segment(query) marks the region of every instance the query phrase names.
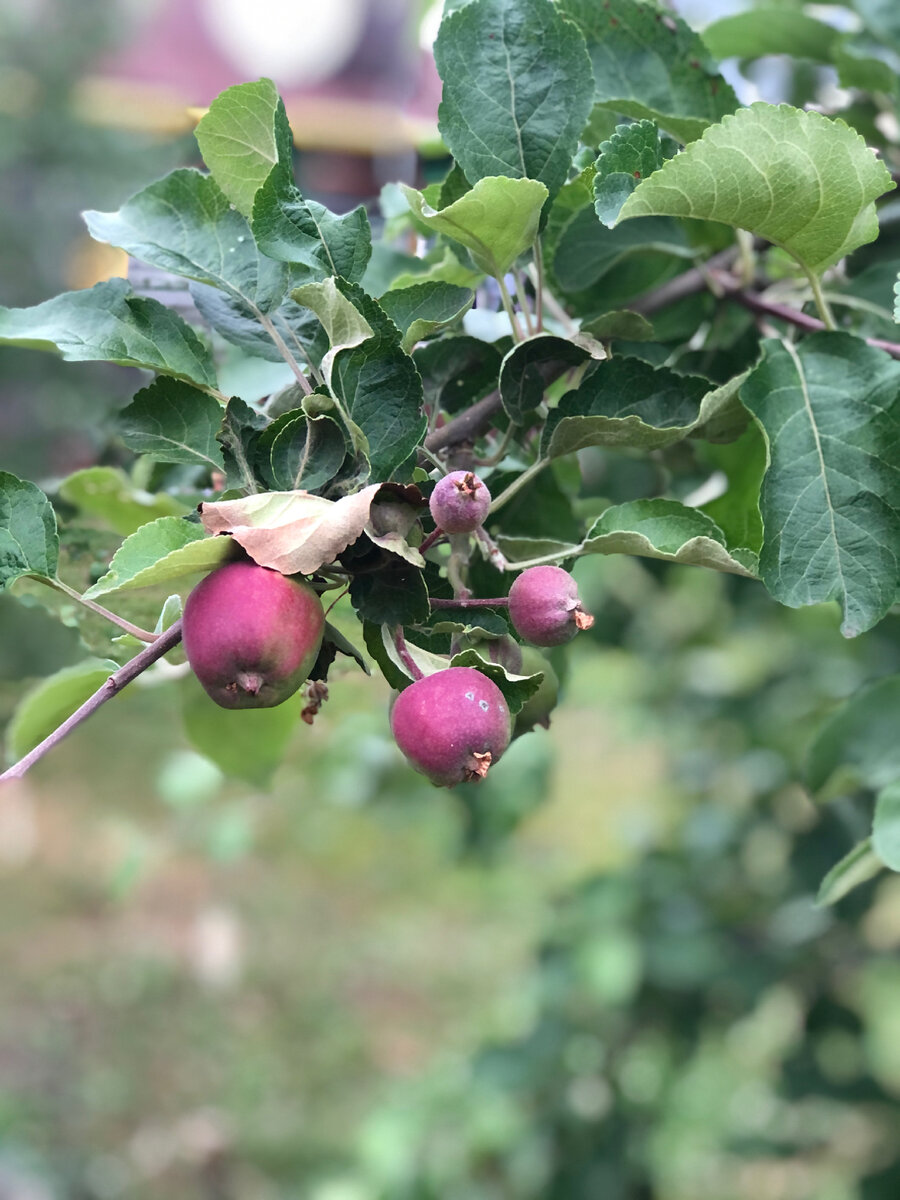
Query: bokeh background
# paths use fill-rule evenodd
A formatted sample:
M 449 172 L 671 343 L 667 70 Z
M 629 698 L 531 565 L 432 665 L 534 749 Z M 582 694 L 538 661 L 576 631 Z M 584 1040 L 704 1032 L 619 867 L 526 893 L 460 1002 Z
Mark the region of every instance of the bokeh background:
M 519 740 L 481 788 L 447 795 L 408 771 L 388 737 L 386 686 L 347 665 L 313 728 L 274 723 L 261 746 L 234 746 L 243 777 L 227 781 L 206 748 L 218 742 L 184 680 L 142 680 L 76 733 L 0 804 L 0 1200 L 759 1200 L 895 1200 L 900 1194 L 900 880 L 875 880 L 830 910 L 813 904 L 822 875 L 867 829 L 852 800 L 816 808 L 801 787 L 803 754 L 820 719 L 865 681 L 900 669 L 896 616 L 854 643 L 841 640 L 831 610 L 784 611 L 746 580 L 633 559 L 593 560 L 576 568 L 595 625 L 558 664 L 566 686 L 550 732 Z M 0 304 L 26 305 L 127 269 L 113 251 L 91 244 L 77 215 L 84 208 L 113 209 L 151 178 L 196 159 L 191 113 L 230 83 L 269 73 L 284 92 L 295 133 L 300 187 L 337 209 L 372 201 L 390 178 L 422 182 L 443 170 L 434 132 L 439 87 L 427 52 L 437 13 L 416 1 L 0 0 Z M 139 384 L 136 372 L 9 349 L 0 353 L 0 467 L 50 486 L 82 467 L 131 468 L 113 421 Z M 24 689 L 85 654 L 63 604 L 52 611 L 25 586 L 15 600 L 0 596 L 0 724 L 7 724 Z M 122 532 L 82 496 L 71 499 L 85 549 L 101 559 Z M 779 61 L 737 81 L 745 98 L 790 99 L 792 79 Z M 279 383 L 234 360 L 234 379 L 265 390 Z M 642 464 L 606 461 L 640 495 Z M 725 10 L 699 1 L 681 10 L 696 26 Z M 265 747 L 283 739 L 288 757 L 270 779 Z

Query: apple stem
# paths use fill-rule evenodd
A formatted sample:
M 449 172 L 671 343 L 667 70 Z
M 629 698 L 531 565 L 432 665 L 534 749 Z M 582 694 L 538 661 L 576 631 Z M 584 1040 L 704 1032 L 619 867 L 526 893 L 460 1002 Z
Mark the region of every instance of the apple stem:
M 508 597 L 487 598 L 473 597 L 466 598 L 460 597 L 451 599 L 430 597 L 429 602 L 432 609 L 466 608 L 473 608 L 493 606 L 508 606 Z
M 424 677 L 423 673 L 415 662 L 409 650 L 403 634 L 402 627 L 398 626 L 394 635 L 394 639 L 397 652 L 408 674 L 416 681 L 420 680 Z
M 441 538 L 444 536 L 444 532 L 440 527 L 436 527 L 430 534 L 428 534 L 418 548 L 420 554 L 424 554 L 429 549 Z

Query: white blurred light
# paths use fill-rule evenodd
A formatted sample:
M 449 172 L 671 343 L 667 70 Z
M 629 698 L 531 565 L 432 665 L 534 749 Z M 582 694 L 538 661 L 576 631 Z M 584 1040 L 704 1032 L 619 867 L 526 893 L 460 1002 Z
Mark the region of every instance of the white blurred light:
M 366 8 L 364 0 L 265 0 L 248 5 L 247 0 L 203 0 L 204 23 L 212 39 L 243 79 L 269 75 L 281 86 L 299 85 L 311 86 L 336 74 L 351 57 L 362 37 Z

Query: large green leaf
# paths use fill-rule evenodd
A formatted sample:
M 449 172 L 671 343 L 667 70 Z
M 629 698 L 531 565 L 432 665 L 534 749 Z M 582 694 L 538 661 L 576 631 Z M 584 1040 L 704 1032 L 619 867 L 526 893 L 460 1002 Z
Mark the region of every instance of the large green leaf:
M 285 171 L 279 168 L 274 170 L 256 195 L 252 215 L 253 234 L 262 252 L 273 259 L 296 265 L 292 276 L 296 282 L 317 281 L 333 276 L 340 276 L 357 283 L 365 273 L 372 251 L 371 230 L 365 208 L 361 205 L 346 214 L 335 214 L 322 204 L 304 198 Z
M 216 386 L 216 375 L 211 356 L 194 331 L 172 310 L 152 299 L 134 296 L 125 279 L 112 279 L 85 290 L 64 293 L 31 308 L 13 309 L 0 307 L 0 343 L 45 350 L 57 350 L 64 359 L 71 361 L 105 361 L 127 366 L 147 368 L 210 388 Z
M 265 78 L 229 87 L 213 100 L 208 111 L 196 126 L 195 134 L 203 159 L 221 190 L 245 218 L 250 216 L 255 195 L 265 182 L 274 166 L 280 163 L 289 166 L 291 161 L 291 135 L 283 103 L 272 81 Z
M 639 184 L 640 180 L 649 176 L 677 151 L 677 144 L 670 138 L 661 140 L 656 122 L 644 120 L 617 126 L 611 138 L 600 145 L 593 185 L 595 210 L 602 223 L 610 227 L 615 224 L 622 206 L 627 198 Z
M 810 789 L 826 798 L 863 785 L 877 792 L 900 779 L 900 739 L 896 736 L 900 717 L 900 676 L 894 675 L 879 680 L 860 689 L 835 711 L 820 728 L 809 752 L 805 778 Z
M 328 376 L 331 388 L 349 418 L 365 437 L 373 479 L 386 480 L 409 458 L 424 434 L 426 422 L 422 409 L 423 401 L 422 382 L 412 358 L 402 350 L 400 331 L 376 301 L 367 295 L 356 285 L 340 279 L 301 287 L 293 293 L 298 300 L 313 307 L 332 339 Z
M 0 472 L 0 592 L 17 578 L 25 576 L 53 579 L 57 572 L 59 543 L 57 534 L 55 513 L 49 500 L 37 486 L 8 472 Z
M 591 66 L 581 36 L 550 0 L 477 0 L 443 20 L 434 48 L 435 61 L 443 82 L 443 98 L 439 110 L 439 127 L 446 143 L 470 182 L 497 175 L 537 180 L 545 184 L 551 197 L 561 188 L 592 106 Z
M 220 289 L 251 307 L 255 312 L 265 313 L 281 304 L 288 282 L 288 269 L 259 252 L 246 219 L 233 206 L 213 178 L 192 169 L 178 169 L 134 195 L 116 213 L 85 212 L 84 219 L 93 238 L 124 249 L 133 256 L 158 268 Z
M 193 282 L 190 286 L 191 295 L 198 310 L 211 327 L 227 341 L 237 346 L 247 354 L 274 362 L 284 362 L 284 353 L 251 306 L 232 295 L 209 286 Z M 317 366 L 327 348 L 327 340 L 320 324 L 312 312 L 291 299 L 285 299 L 277 309 L 266 314 L 277 335 L 298 362 L 311 362 Z
M 479 179 L 473 188 L 447 208 L 436 210 L 429 205 L 421 193 L 406 185 L 401 186 L 413 212 L 431 230 L 457 241 L 468 249 L 477 265 L 485 272 L 498 278 L 502 277 L 517 259 L 534 241 L 537 234 L 542 208 L 549 194 L 543 183 L 524 178 L 515 179 L 497 176 Z
M 60 497 L 75 508 L 84 516 L 91 518 L 124 537 L 130 535 L 143 525 L 158 518 L 186 515 L 189 507 L 167 492 L 152 494 L 136 486 L 123 469 L 106 466 L 94 466 L 74 472 L 60 483 L 58 489 Z
M 223 416 L 222 407 L 215 399 L 183 382 L 159 377 L 153 384 L 137 393 L 131 404 L 120 413 L 118 420 L 119 435 L 130 449 L 154 461 L 197 464 L 216 470 L 224 469 L 221 450 L 216 440 Z
M 711 390 L 708 381 L 700 377 L 680 375 L 665 367 L 656 368 L 638 359 L 615 357 L 591 372 L 577 390 L 567 393 L 551 413 L 544 428 L 541 445 L 542 456 L 553 458 L 593 445 L 660 449 L 683 439 L 698 425 L 708 420 L 726 394 L 720 389 Z
M 401 331 L 403 349 L 409 353 L 418 342 L 460 319 L 473 303 L 474 294 L 470 289 L 436 281 L 430 281 L 388 291 L 379 300 L 380 306 Z
M 227 487 L 252 493 L 258 491 L 256 474 L 257 448 L 261 433 L 270 424 L 266 415 L 252 408 L 238 397 L 232 397 L 227 404 L 217 439 L 222 448 Z
M 878 222 L 873 201 L 893 186 L 887 168 L 870 152 L 861 136 L 843 122 L 783 105 L 775 106 L 758 102 L 715 125 L 636 188 L 621 209 L 620 220 L 639 216 L 662 215 L 708 219 L 750 231 L 784 248 L 809 272 L 820 273 L 859 246 L 878 237 Z
M 208 537 L 200 525 L 178 517 L 163 517 L 142 526 L 122 543 L 113 558 L 106 574 L 84 594 L 93 599 L 116 592 L 157 585 L 212 569 L 224 561 L 232 549 L 231 539 L 224 537 Z
M 900 478 L 896 457 L 900 428 L 900 363 L 846 333 L 817 333 L 795 346 L 772 339 L 763 342 L 764 359 L 743 384 L 740 399 L 761 424 L 768 446 L 768 465 L 760 500 L 764 531 L 759 574 L 773 597 L 792 608 L 835 599 L 842 605 L 844 636 L 853 636 L 875 625 L 894 603 L 900 581 Z
M 260 434 L 256 448 L 257 460 L 264 476 L 273 489 L 288 491 L 301 489 L 311 491 L 321 487 L 335 476 L 344 461 L 346 450 L 344 433 L 336 422 L 324 415 L 310 420 L 302 410 L 291 410 L 275 420 Z
M 837 28 L 807 15 L 798 8 L 767 5 L 720 18 L 705 27 L 702 32 L 702 40 L 713 55 L 719 59 L 735 57 L 746 59 L 775 54 L 789 55 L 830 63 L 836 41 L 841 35 Z
M 699 137 L 705 128 L 736 108 L 738 101 L 731 88 L 720 75 L 700 37 L 679 17 L 637 0 L 559 0 L 562 11 L 575 22 L 586 40 L 595 79 L 595 102 L 633 119 L 651 119 L 684 143 Z
M 762 545 L 763 531 L 759 505 L 759 495 L 766 467 L 766 445 L 759 426 L 751 421 L 743 434 L 734 441 L 723 444 L 705 443 L 700 451 L 703 461 L 723 473 L 727 479 L 727 490 L 720 496 L 702 506 L 704 510 L 721 528 L 730 546 L 745 547 L 758 555 Z
M 606 510 L 587 533 L 580 553 L 624 553 L 656 558 L 675 563 L 707 567 L 728 573 L 754 577 L 752 556 L 742 555 L 738 558 L 726 548 L 724 536 L 709 516 L 697 509 L 687 507 L 676 501 L 661 499 L 647 499 L 622 504 Z
M 611 507 L 603 512 L 580 543 L 568 543 L 549 538 L 497 536 L 496 540 L 513 566 L 538 558 L 553 558 L 559 561 L 587 554 L 627 554 L 654 558 L 685 565 L 699 566 L 754 578 L 755 558 L 743 548 L 732 552 L 726 547 L 724 535 L 711 518 L 698 509 L 688 507 L 676 501 L 663 499 L 647 499 L 629 502 Z
M 601 223 L 592 206 L 588 204 L 572 216 L 559 235 L 552 264 L 553 273 L 564 291 L 573 293 L 583 291 L 595 285 L 627 259 L 628 267 L 635 275 L 634 294 L 657 281 L 651 277 L 647 281 L 637 274 L 644 263 L 663 256 L 671 273 L 678 265 L 678 259 L 692 258 L 695 254 L 682 227 L 669 217 L 652 218 L 608 228 Z
M 304 701 L 298 696 L 272 708 L 235 710 L 224 709 L 208 697 L 193 676 L 189 676 L 181 682 L 182 712 L 186 736 L 193 747 L 215 763 L 226 775 L 257 787 L 266 785 L 284 758 L 289 742 L 296 729 L 301 726 L 300 715 Z
M 44 679 L 22 697 L 10 721 L 6 735 L 7 756 L 14 761 L 23 757 L 61 724 L 87 700 L 118 668 L 118 664 L 111 660 L 89 659 L 80 663 L 63 669 Z

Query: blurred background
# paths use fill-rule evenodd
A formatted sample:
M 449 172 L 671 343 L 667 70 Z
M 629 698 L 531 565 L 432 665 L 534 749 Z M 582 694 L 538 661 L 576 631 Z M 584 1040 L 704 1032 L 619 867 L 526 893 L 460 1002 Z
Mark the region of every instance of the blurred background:
M 231 748 L 240 777 L 224 779 L 220 730 L 184 678 L 174 688 L 143 679 L 57 750 L 0 807 L 0 1200 L 697 1200 L 895 1200 L 900 1194 L 900 880 L 878 879 L 829 910 L 812 903 L 822 875 L 868 828 L 852 802 L 816 808 L 799 785 L 804 752 L 820 719 L 866 680 L 900 670 L 896 616 L 854 643 L 842 641 L 830 610 L 787 611 L 739 578 L 616 558 L 580 562 L 576 574 L 596 624 L 557 665 L 565 688 L 550 731 L 517 741 L 484 786 L 455 795 L 432 789 L 407 769 L 388 738 L 386 685 L 345 667 L 317 724 L 297 730 L 273 709 L 256 743 Z M 438 84 L 428 52 L 438 13 L 414 0 L 257 0 L 0 0 L 0 304 L 28 305 L 126 269 L 113 250 L 90 243 L 77 215 L 84 208 L 112 209 L 152 178 L 197 158 L 191 113 L 230 83 L 269 74 L 280 85 L 295 132 L 299 186 L 338 210 L 374 200 L 386 180 L 423 181 L 444 168 L 435 145 Z M 0 354 L 0 467 L 48 485 L 78 469 L 125 462 L 112 418 L 139 386 L 135 372 L 7 349 Z M 23 690 L 85 654 L 66 612 L 0 597 L 0 724 L 7 723 Z M 98 507 L 75 508 L 85 550 L 101 560 L 118 538 Z M 787 98 L 791 82 L 776 64 L 768 74 L 738 80 L 744 97 Z M 617 489 L 641 495 L 643 464 L 621 459 Z M 726 9 L 698 2 L 682 11 L 697 26 Z M 287 760 L 272 777 L 266 749 L 288 742 Z

